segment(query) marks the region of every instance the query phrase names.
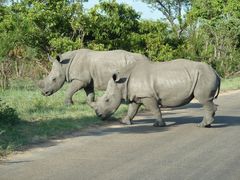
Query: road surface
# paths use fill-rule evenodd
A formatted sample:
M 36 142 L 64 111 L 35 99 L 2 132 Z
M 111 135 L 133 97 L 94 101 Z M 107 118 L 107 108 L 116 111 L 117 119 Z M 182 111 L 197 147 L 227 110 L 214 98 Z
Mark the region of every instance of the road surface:
M 164 112 L 163 115 L 167 123 L 167 127 L 161 128 L 152 127 L 153 120 L 151 120 L 151 116 L 143 115 L 135 117 L 135 124 L 131 126 L 120 125 L 116 123 L 103 127 L 89 129 L 75 137 L 50 142 L 22 153 L 13 155 L 0 164 L 0 180 L 98 180 L 185 180 L 240 180 L 240 91 L 234 91 L 234 92 L 219 96 L 215 103 L 219 104 L 215 122 L 212 128 L 200 128 L 196 127 L 196 123 L 200 122 L 203 114 L 202 109 L 198 104 L 194 103 L 178 109 Z

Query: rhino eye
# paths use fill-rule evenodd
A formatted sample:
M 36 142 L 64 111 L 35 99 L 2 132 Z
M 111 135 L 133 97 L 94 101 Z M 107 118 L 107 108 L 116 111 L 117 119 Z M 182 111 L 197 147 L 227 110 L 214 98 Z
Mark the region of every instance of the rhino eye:
M 106 102 L 110 102 L 109 101 L 108 97 L 107 99 L 105 99 Z
M 55 82 L 56 82 L 56 78 L 53 78 L 52 81 Z

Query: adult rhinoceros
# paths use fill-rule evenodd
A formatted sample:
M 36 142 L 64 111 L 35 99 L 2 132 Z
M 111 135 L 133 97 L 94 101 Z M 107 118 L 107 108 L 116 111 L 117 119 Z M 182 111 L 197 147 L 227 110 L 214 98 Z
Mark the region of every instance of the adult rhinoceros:
M 159 107 L 175 107 L 184 105 L 190 102 L 194 97 L 203 105 L 205 112 L 203 120 L 199 125 L 201 127 L 209 127 L 213 121 L 216 109 L 216 105 L 213 103 L 213 99 L 218 97 L 220 86 L 220 79 L 216 72 L 208 65 L 204 63 L 181 59 L 168 62 L 146 62 L 130 65 L 124 68 L 117 73 L 114 74 L 109 82 L 105 94 L 96 101 L 89 104 L 94 108 L 97 115 L 103 118 L 107 117 L 116 111 L 120 104 L 122 99 L 126 100 L 130 103 L 128 113 L 126 117 L 120 122 L 127 124 L 131 124 L 132 120 L 141 104 L 142 104 L 152 111 L 156 119 L 154 126 L 165 126 L 165 122 L 162 118 L 161 112 Z
M 44 80 L 39 81 L 38 85 L 43 95 L 48 96 L 52 95 L 53 93 L 57 91 L 63 86 L 64 82 L 70 82 L 70 85 L 67 91 L 65 99 L 65 104 L 73 104 L 72 96 L 79 90 L 83 88 L 88 96 L 88 102 L 94 101 L 94 90 L 97 89 L 101 90 L 105 90 L 108 82 L 114 70 L 118 69 L 132 63 L 136 61 L 147 61 L 148 58 L 140 54 L 133 53 L 122 50 L 104 51 L 95 51 L 87 49 L 79 49 L 81 50 L 70 51 L 65 53 L 61 55 L 57 55 L 56 59 L 49 58 L 53 63 L 51 72 Z

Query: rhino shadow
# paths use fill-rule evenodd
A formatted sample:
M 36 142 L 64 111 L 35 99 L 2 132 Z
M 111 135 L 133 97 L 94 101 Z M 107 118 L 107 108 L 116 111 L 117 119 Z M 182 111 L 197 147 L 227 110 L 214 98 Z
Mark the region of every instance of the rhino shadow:
M 202 108 L 202 105 L 200 103 L 196 102 L 196 103 L 191 102 L 183 106 L 172 108 L 173 109 L 177 109 L 175 110 L 180 109 L 189 109 Z
M 144 123 L 140 125 L 136 123 L 132 124 L 134 125 L 122 125 L 119 127 L 114 127 L 108 128 L 102 131 L 104 133 L 108 133 L 106 134 L 113 133 L 130 134 L 145 134 L 154 133 L 163 132 L 168 130 L 168 126 L 159 128 L 154 127 L 151 125 L 146 125 L 146 123 Z M 153 124 L 154 121 L 150 122 Z
M 239 126 L 240 124 L 240 117 L 236 116 L 216 116 L 215 120 L 212 126 L 212 128 L 221 128 L 231 126 Z
M 202 109 L 203 106 L 201 106 L 203 105 L 197 102 L 195 103 L 191 102 L 187 104 L 182 106 L 177 107 L 163 108 L 160 107 L 162 111 L 167 110 L 175 110 L 190 109 Z
M 46 121 L 36 121 L 28 122 L 24 121 L 19 125 L 22 127 L 22 131 L 25 132 L 23 126 L 26 127 L 26 132 L 30 130 L 35 132 L 34 136 L 34 141 L 30 145 L 24 146 L 19 147 L 18 151 L 24 151 L 28 149 L 32 149 L 42 147 L 48 147 L 55 146 L 62 142 L 51 140 L 60 140 L 77 137 L 84 136 L 101 136 L 110 135 L 115 133 L 126 134 L 151 134 L 164 132 L 169 131 L 171 127 L 178 126 L 185 124 L 193 124 L 193 126 L 202 121 L 202 116 L 190 116 L 170 117 L 167 115 L 178 114 L 174 112 L 169 112 L 164 119 L 167 123 L 167 127 L 153 127 L 152 125 L 155 121 L 151 116 L 149 117 L 145 116 L 143 120 L 137 117 L 133 121 L 133 125 L 122 125 L 117 121 L 120 119 L 113 117 L 105 122 L 100 121 L 100 120 L 93 116 L 89 116 L 76 118 L 54 118 L 50 120 Z M 220 115 L 215 117 L 215 120 L 211 128 L 222 128 L 230 126 L 240 126 L 240 116 L 226 116 Z M 63 128 L 67 122 L 67 125 L 72 127 L 69 133 L 61 133 L 54 134 L 55 127 L 59 127 Z M 12 138 L 9 143 L 15 143 L 17 142 L 15 138 Z M 84 126 L 78 129 L 76 126 L 76 122 L 78 122 L 77 126 Z M 81 121 L 85 121 L 86 122 L 82 125 Z M 42 134 L 43 129 L 47 131 Z M 45 138 L 45 133 L 48 137 L 48 139 Z M 90 127 L 91 128 L 83 129 L 81 128 Z M 94 122 L 94 126 L 90 124 Z M 22 161 L 18 163 L 23 163 Z M 101 126 L 106 125 L 108 126 Z
M 202 116 L 198 117 L 188 116 L 183 116 L 181 117 L 166 117 L 163 119 L 167 122 L 167 126 L 166 127 L 176 126 L 184 124 L 196 124 L 196 125 L 201 122 L 203 117 Z M 240 117 L 234 116 L 215 116 L 215 120 L 212 125 L 211 128 L 222 128 L 230 126 L 239 126 L 240 124 Z M 134 120 L 133 123 L 136 124 L 144 124 L 153 123 L 154 121 L 154 119 L 150 118 L 149 119 L 139 120 Z
M 99 129 L 98 128 L 88 131 L 85 133 L 84 133 L 80 135 L 91 136 L 95 135 L 97 136 L 101 136 L 114 133 L 131 134 L 139 134 L 154 133 L 158 132 L 167 131 L 168 130 L 168 126 L 159 128 L 153 127 L 154 119 L 149 119 L 143 120 L 137 121 L 139 120 L 133 120 L 133 124 L 132 125 L 128 125 L 122 124 L 119 122 L 121 118 L 117 118 L 113 116 L 103 121 L 106 122 L 106 123 L 107 126 L 102 128 L 101 125 Z
M 116 133 L 127 134 L 141 134 L 158 133 L 168 131 L 170 127 L 172 127 L 181 125 L 186 124 L 191 124 L 195 126 L 202 121 L 202 116 L 197 117 L 188 116 L 184 116 L 180 117 L 167 117 L 163 119 L 167 122 L 167 127 L 153 127 L 152 124 L 156 121 L 152 118 L 141 119 L 137 119 L 133 120 L 133 125 L 121 125 L 118 121 L 117 123 L 115 118 L 114 118 L 110 121 L 115 121 L 114 123 L 112 123 L 113 126 L 102 128 L 104 129 L 97 130 L 95 129 L 84 134 L 81 135 L 86 136 L 103 136 Z M 211 128 L 222 128 L 230 126 L 239 126 L 240 124 L 240 117 L 232 116 L 216 116 Z

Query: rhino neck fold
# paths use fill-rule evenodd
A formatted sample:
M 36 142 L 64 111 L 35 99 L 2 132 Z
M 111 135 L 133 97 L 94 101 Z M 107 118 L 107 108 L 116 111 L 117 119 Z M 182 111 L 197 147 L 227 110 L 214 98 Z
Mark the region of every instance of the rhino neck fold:
M 133 63 L 131 64 L 126 67 L 121 70 L 123 71 L 120 71 L 120 77 L 122 77 L 122 76 L 127 78 L 126 82 L 125 82 L 123 87 L 121 89 L 122 97 L 125 101 L 126 102 L 128 101 L 129 97 L 128 83 L 129 83 L 133 69 L 135 68 L 136 63 Z
M 125 101 L 126 102 L 127 102 L 129 98 L 128 93 L 129 95 L 128 87 L 128 83 L 130 79 L 131 75 L 131 73 L 129 73 L 127 77 L 127 79 L 125 83 L 123 88 L 121 90 L 122 96 Z
M 74 58 L 73 56 L 70 60 L 66 69 L 66 81 L 69 82 L 70 82 L 69 72 L 70 68 L 71 65 Z

